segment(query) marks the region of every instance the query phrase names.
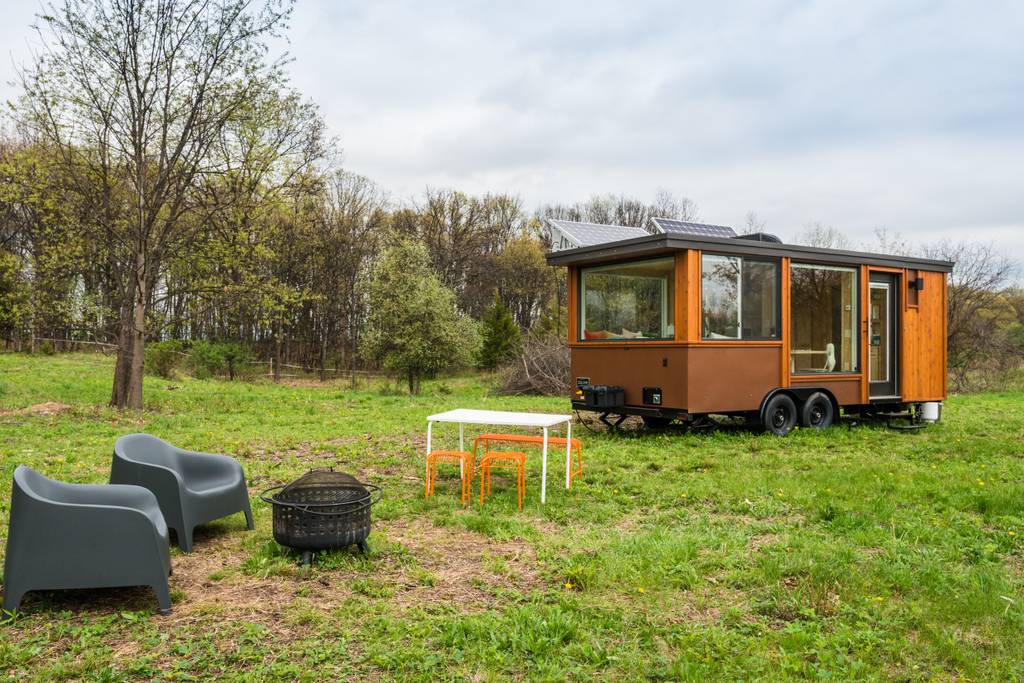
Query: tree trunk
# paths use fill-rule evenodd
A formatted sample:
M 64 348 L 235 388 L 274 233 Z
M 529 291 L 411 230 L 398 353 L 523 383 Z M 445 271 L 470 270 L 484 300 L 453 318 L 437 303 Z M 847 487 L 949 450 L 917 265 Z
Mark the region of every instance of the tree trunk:
M 142 409 L 143 405 L 144 348 L 145 338 L 146 290 L 145 279 L 142 277 L 142 283 L 138 290 L 134 306 L 133 325 L 131 331 L 132 355 L 130 367 L 128 394 L 128 407 L 134 409 Z
M 357 387 L 356 351 L 356 344 L 350 326 L 349 343 L 349 349 L 347 361 L 348 362 L 350 377 L 350 385 L 354 391 Z
M 324 326 L 321 338 L 319 358 L 319 367 L 320 381 L 322 382 L 326 381 L 326 371 L 327 349 L 327 339 L 326 326 Z
M 282 327 L 280 322 L 276 323 L 275 345 L 273 379 L 274 382 L 280 382 L 281 371 L 280 373 L 282 354 Z
M 120 320 L 117 341 L 117 355 L 110 406 L 118 408 L 125 408 L 128 404 L 128 399 L 133 349 L 131 334 L 133 323 L 132 315 L 133 311 L 132 306 L 135 296 L 135 287 L 134 278 L 129 278 L 130 284 L 120 306 Z
M 118 340 L 118 352 L 111 403 L 113 407 L 139 409 L 143 408 L 143 383 L 144 361 L 145 324 L 147 297 L 146 256 L 138 253 L 134 272 L 129 277 L 130 285 L 121 308 L 121 327 Z

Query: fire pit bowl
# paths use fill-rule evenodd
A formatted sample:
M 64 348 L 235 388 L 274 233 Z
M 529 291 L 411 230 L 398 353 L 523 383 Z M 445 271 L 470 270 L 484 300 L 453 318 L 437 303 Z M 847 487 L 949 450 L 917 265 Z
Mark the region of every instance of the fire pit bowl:
M 360 482 L 351 475 L 330 470 L 312 470 L 289 484 L 273 487 L 263 492 L 261 499 L 273 507 L 273 533 L 275 541 L 281 545 L 301 551 L 303 564 L 309 564 L 315 551 L 326 549 L 336 549 L 357 545 L 364 553 L 367 549 L 366 540 L 371 530 L 371 507 L 382 499 L 379 486 Z

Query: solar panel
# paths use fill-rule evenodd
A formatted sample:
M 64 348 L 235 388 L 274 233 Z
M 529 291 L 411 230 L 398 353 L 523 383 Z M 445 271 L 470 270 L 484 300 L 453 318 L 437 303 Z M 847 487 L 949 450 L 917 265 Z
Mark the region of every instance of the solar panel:
M 691 222 L 674 219 L 661 218 L 656 217 L 650 219 L 660 232 L 670 234 L 681 234 L 719 238 L 732 238 L 738 234 L 729 226 L 714 225 Z
M 559 231 L 569 238 L 569 242 L 575 243 L 576 246 L 589 246 L 642 237 L 651 235 L 647 231 L 641 228 L 626 226 L 589 223 L 563 220 L 559 219 L 549 219 L 549 223 Z M 563 248 L 572 248 L 567 245 Z

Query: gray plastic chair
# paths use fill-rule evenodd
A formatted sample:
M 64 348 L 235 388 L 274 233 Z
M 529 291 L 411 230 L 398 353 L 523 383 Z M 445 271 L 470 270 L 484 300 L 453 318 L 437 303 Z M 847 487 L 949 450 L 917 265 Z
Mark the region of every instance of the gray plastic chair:
M 110 483 L 141 485 L 155 494 L 167 525 L 176 532 L 179 546 L 185 552 L 191 552 L 194 527 L 239 512 L 244 512 L 249 530 L 255 528 L 243 469 L 235 459 L 227 456 L 184 451 L 152 435 L 139 433 L 122 436 L 115 443 L 110 479 Z
M 26 591 L 37 590 L 117 587 L 147 585 L 155 591 L 161 613 L 170 613 L 171 602 L 167 578 L 171 571 L 168 531 L 154 494 L 142 487 L 130 486 L 67 484 L 49 479 L 25 466 L 18 466 L 14 473 L 4 572 L 4 611 L 17 610 Z

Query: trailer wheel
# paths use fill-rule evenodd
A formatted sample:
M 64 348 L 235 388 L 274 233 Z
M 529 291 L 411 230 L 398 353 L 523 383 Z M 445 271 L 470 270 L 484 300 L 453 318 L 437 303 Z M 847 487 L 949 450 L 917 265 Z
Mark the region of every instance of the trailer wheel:
M 796 425 L 798 416 L 796 404 L 789 395 L 781 392 L 772 396 L 764 407 L 762 414 L 763 427 L 769 432 L 778 436 L 787 436 Z
M 801 424 L 805 427 L 817 430 L 821 430 L 831 425 L 835 418 L 835 411 L 832 403 L 828 396 L 821 392 L 815 392 L 804 401 L 801 410 Z
M 665 429 L 672 423 L 674 418 L 659 416 L 653 416 L 645 415 L 641 417 L 644 424 L 648 429 Z

